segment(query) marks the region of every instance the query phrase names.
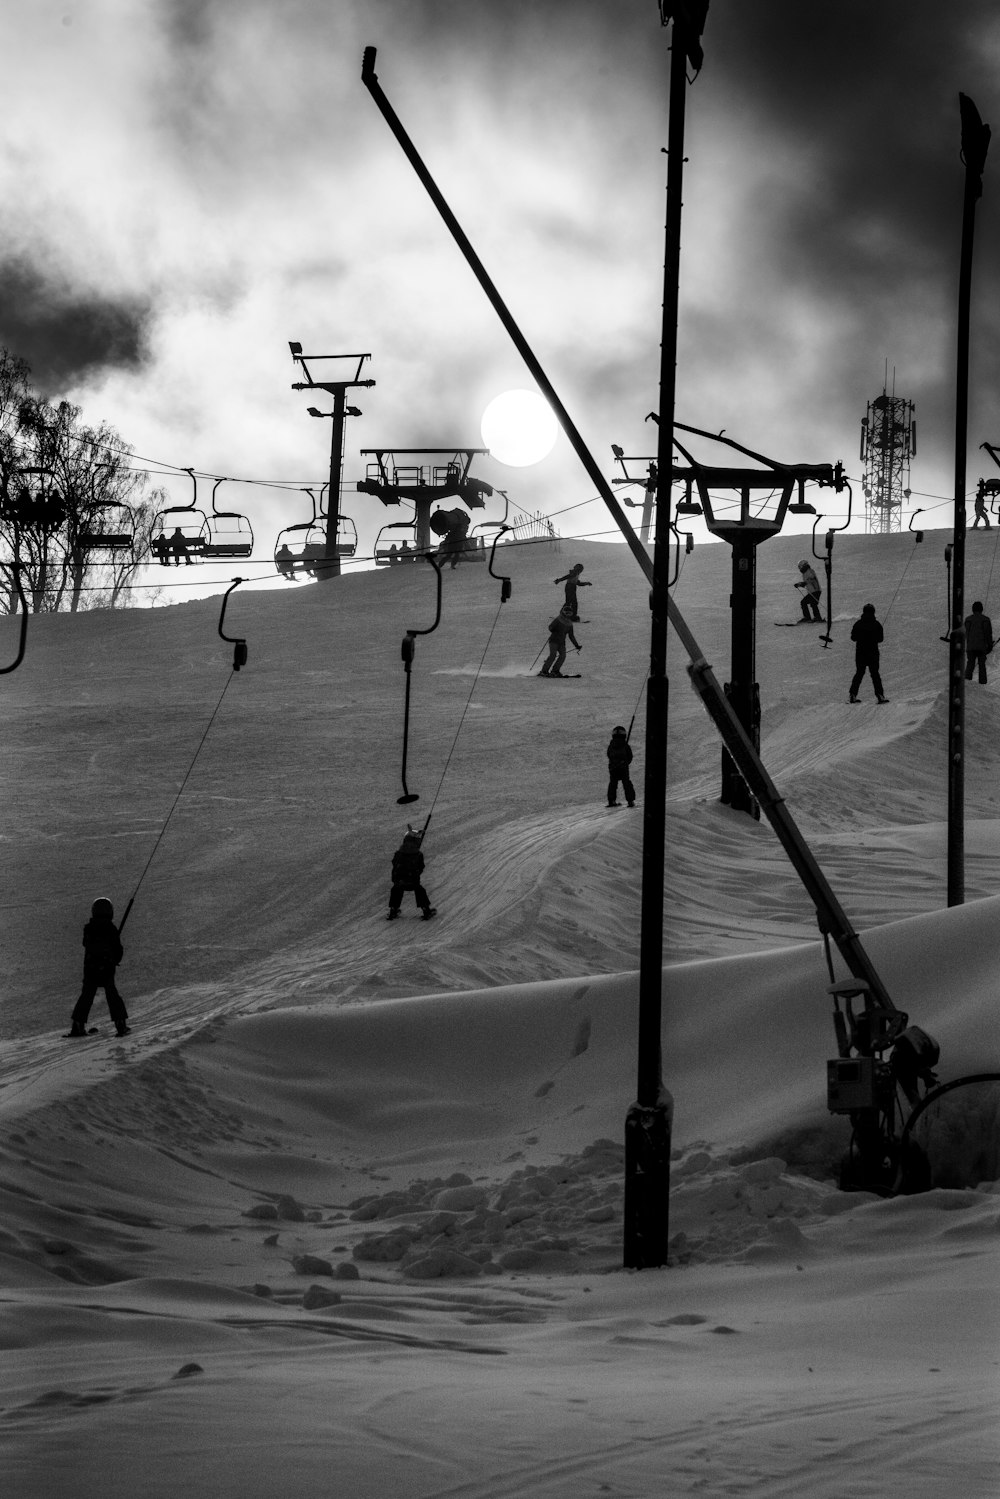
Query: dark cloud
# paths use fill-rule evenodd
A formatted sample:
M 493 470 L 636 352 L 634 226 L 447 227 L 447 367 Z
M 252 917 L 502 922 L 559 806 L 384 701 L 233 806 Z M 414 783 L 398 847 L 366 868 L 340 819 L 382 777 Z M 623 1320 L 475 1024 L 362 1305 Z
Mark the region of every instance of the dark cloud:
M 57 394 L 71 385 L 79 384 L 98 371 L 110 367 L 137 369 L 144 363 L 150 306 L 146 300 L 125 297 L 109 298 L 95 292 L 70 286 L 50 277 L 24 257 L 17 256 L 0 261 L 0 343 L 29 363 L 34 383 L 50 394 Z

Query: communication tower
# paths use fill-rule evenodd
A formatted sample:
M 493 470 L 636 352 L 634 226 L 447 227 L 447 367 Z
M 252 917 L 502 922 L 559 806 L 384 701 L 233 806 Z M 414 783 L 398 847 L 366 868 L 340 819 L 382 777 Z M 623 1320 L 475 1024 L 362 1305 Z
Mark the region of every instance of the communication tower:
M 883 393 L 868 405 L 866 416 L 862 420 L 860 458 L 864 465 L 863 488 L 866 510 L 866 525 L 868 533 L 887 533 L 901 531 L 902 500 L 910 497 L 910 458 L 916 454 L 916 428 L 913 403 L 883 389 Z

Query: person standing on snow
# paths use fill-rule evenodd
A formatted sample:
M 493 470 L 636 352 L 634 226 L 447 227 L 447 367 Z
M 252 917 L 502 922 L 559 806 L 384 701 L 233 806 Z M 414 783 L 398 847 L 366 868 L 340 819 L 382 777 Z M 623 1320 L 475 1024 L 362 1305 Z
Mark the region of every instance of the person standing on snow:
M 795 588 L 804 590 L 801 605 L 803 622 L 823 622 L 819 603 L 823 591 L 815 572 L 805 559 L 797 564 L 802 579 L 794 584 Z
M 633 759 L 633 755 L 624 726 L 619 725 L 614 728 L 607 750 L 607 756 L 609 767 L 609 779 L 607 797 L 608 807 L 615 807 L 621 804 L 616 800 L 619 783 L 625 794 L 627 805 L 632 808 L 635 804 L 635 791 L 629 775 L 629 767 Z
M 863 606 L 862 614 L 852 627 L 851 638 L 856 643 L 856 670 L 849 689 L 849 701 L 856 704 L 859 700 L 857 694 L 866 671 L 870 672 L 878 704 L 887 703 L 880 674 L 880 645 L 884 638 L 883 627 L 876 617 L 874 604 L 868 603 Z
M 982 602 L 977 601 L 972 604 L 972 613 L 964 620 L 965 634 L 965 644 L 967 660 L 965 675 L 966 680 L 972 680 L 974 670 L 978 665 L 978 682 L 984 686 L 987 682 L 986 658 L 994 646 L 991 618 L 985 614 Z
M 93 903 L 91 915 L 83 930 L 83 944 L 85 951 L 82 991 L 72 1013 L 70 1037 L 81 1037 L 87 1035 L 87 1020 L 98 988 L 104 989 L 109 1011 L 119 1037 L 129 1033 L 127 1010 L 115 984 L 115 969 L 124 956 L 118 930 L 113 921 L 114 910 L 110 899 L 100 898 Z
M 548 642 L 549 654 L 538 675 L 544 677 L 559 677 L 563 675 L 560 669 L 565 660 L 567 638 L 579 653 L 581 647 L 573 633 L 573 614 L 570 604 L 565 604 L 557 617 L 550 621 Z
M 567 574 L 553 581 L 557 584 L 565 583 L 564 602 L 571 612 L 571 618 L 573 622 L 579 622 L 577 591 L 578 587 L 591 586 L 590 583 L 580 578 L 583 568 L 583 564 L 575 564 Z
M 421 882 L 425 861 L 420 849 L 421 835 L 411 829 L 404 837 L 400 846 L 394 853 L 392 861 L 392 882 L 389 899 L 388 921 L 398 917 L 404 891 L 412 891 L 424 920 L 431 919 L 436 913 Z

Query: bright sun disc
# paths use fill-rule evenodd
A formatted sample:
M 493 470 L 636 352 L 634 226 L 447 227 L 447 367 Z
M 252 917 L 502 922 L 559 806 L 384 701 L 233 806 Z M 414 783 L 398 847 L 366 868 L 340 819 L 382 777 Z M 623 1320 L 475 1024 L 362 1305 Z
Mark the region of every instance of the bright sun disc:
M 503 392 L 489 403 L 482 416 L 481 429 L 483 440 L 493 457 L 507 466 L 522 467 L 539 462 L 553 449 L 558 433 L 558 423 L 548 403 L 534 391 L 520 389 Z

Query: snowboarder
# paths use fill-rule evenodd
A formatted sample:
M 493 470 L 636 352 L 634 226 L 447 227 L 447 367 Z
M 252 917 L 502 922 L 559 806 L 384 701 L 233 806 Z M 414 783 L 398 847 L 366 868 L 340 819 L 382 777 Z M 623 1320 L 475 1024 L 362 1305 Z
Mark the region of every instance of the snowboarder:
M 984 607 L 981 601 L 975 601 L 972 606 L 972 612 L 964 621 L 966 636 L 965 642 L 967 659 L 965 675 L 966 680 L 971 680 L 975 669 L 978 665 L 978 682 L 984 686 L 987 682 L 986 657 L 992 650 L 994 645 L 991 618 L 984 613 Z
M 627 730 L 622 725 L 614 727 L 607 751 L 609 767 L 609 777 L 607 801 L 609 807 L 615 807 L 620 805 L 617 799 L 617 787 L 621 784 L 629 807 L 635 806 L 635 791 L 629 775 L 629 767 L 633 758 L 633 753 L 628 742 Z
M 554 580 L 556 584 L 565 583 L 564 595 L 565 605 L 570 608 L 572 622 L 579 622 L 577 591 L 578 587 L 591 586 L 589 582 L 581 579 L 580 575 L 583 570 L 583 564 L 575 564 L 566 575 Z
M 802 622 L 823 622 L 819 603 L 823 591 L 816 574 L 807 560 L 801 560 L 798 565 L 802 579 L 794 584 L 795 588 L 804 590 L 801 602 Z
M 410 829 L 404 837 L 400 846 L 394 853 L 392 861 L 392 883 L 389 899 L 388 920 L 399 917 L 402 898 L 405 891 L 412 891 L 425 921 L 436 915 L 436 908 L 432 907 L 428 896 L 421 882 L 425 861 L 420 849 L 422 835 Z
M 849 701 L 856 704 L 859 700 L 857 694 L 866 671 L 870 672 L 878 704 L 887 703 L 880 674 L 880 654 L 879 647 L 884 638 L 883 627 L 876 617 L 874 604 L 868 603 L 863 606 L 862 614 L 852 627 L 851 638 L 856 643 L 856 670 L 849 689 Z
M 545 677 L 559 677 L 563 675 L 561 668 L 565 660 L 567 638 L 579 653 L 581 647 L 573 633 L 573 612 L 570 604 L 565 604 L 559 615 L 550 621 L 548 643 L 549 653 L 538 675 Z
M 98 988 L 104 989 L 109 1011 L 119 1037 L 129 1033 L 127 1010 L 115 984 L 115 969 L 124 956 L 118 930 L 113 921 L 114 912 L 111 900 L 100 898 L 93 903 L 90 919 L 83 928 L 83 944 L 85 951 L 82 991 L 72 1013 L 70 1037 L 81 1037 L 87 1035 L 87 1020 Z

